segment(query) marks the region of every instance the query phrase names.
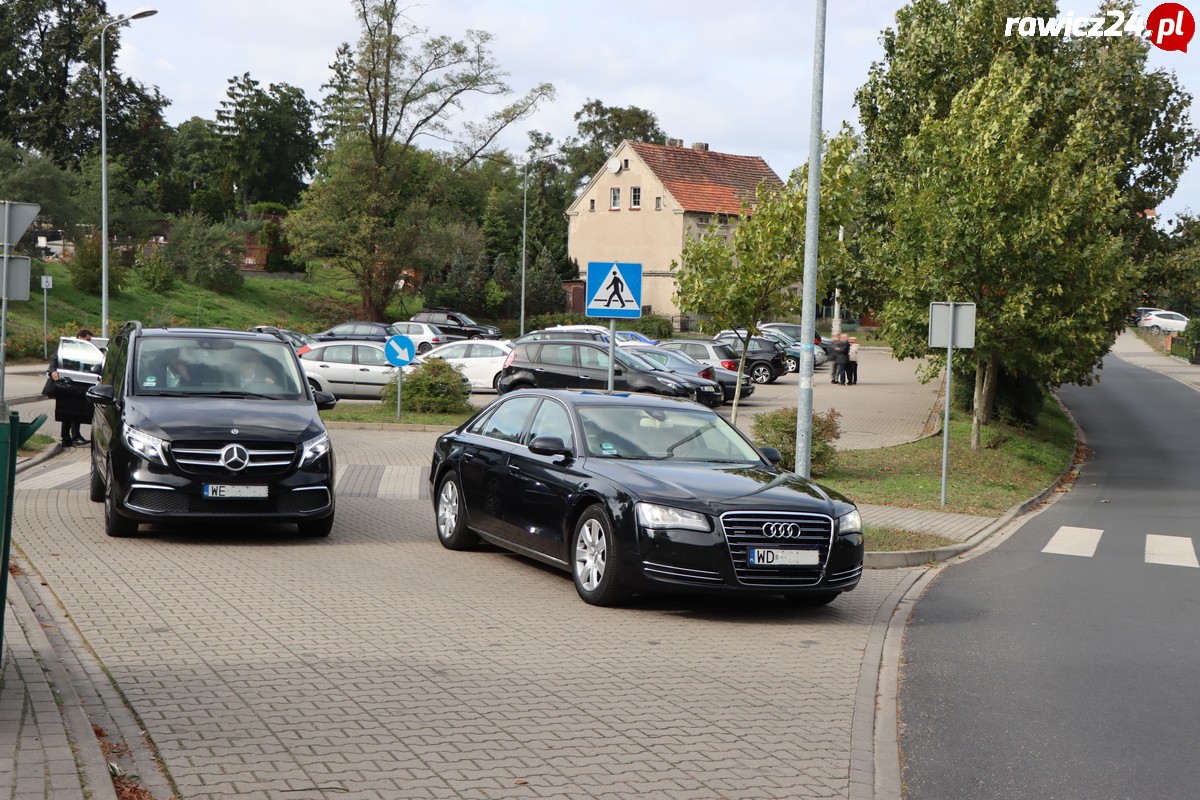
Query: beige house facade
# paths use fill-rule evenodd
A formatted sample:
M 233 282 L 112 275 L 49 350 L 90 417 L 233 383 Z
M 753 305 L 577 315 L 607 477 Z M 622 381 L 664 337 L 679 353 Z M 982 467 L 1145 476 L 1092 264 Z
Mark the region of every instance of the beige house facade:
M 582 278 L 586 279 L 589 263 L 603 263 L 606 269 L 614 262 L 643 264 L 642 311 L 671 317 L 678 329 L 680 312 L 673 299 L 676 283 L 672 263 L 679 263 L 685 241 L 699 236 L 714 221 L 729 235 L 743 212 L 743 200 L 752 198 L 760 182 L 781 187 L 783 183 L 762 158 L 716 153 L 701 142 L 686 148 L 678 139 L 662 145 L 625 141 L 618 147 L 601 170 L 568 209 L 568 255 L 578 261 Z

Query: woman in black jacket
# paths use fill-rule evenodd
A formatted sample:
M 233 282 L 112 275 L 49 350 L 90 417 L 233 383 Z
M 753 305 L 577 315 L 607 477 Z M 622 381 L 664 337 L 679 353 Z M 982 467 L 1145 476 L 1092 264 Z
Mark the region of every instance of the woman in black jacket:
M 93 410 L 91 403 L 85 398 L 89 385 L 72 381 L 59 375 L 58 351 L 50 359 L 48 371 L 49 377 L 53 384 L 53 396 L 55 400 L 55 419 L 61 423 L 61 446 L 66 447 L 86 444 L 87 440 L 82 437 L 80 429 L 81 424 L 91 424 Z M 81 329 L 76 337 L 89 342 L 93 335 L 89 329 Z

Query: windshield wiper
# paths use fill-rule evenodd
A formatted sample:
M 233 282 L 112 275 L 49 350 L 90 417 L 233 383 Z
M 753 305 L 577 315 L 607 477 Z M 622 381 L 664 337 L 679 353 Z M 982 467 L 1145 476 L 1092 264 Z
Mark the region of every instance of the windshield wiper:
M 240 390 L 223 390 L 223 391 L 191 393 L 195 395 L 206 396 L 233 397 L 261 399 L 279 399 L 276 396 Z
M 668 447 L 664 458 L 673 456 L 675 450 L 682 445 L 694 440 L 707 431 L 715 427 L 715 423 L 708 423 L 689 434 L 682 439 L 676 442 Z

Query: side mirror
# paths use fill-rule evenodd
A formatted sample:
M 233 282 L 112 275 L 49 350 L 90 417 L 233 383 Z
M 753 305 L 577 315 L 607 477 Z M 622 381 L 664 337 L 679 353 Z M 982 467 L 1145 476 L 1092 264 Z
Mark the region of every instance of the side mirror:
M 771 465 L 776 466 L 781 462 L 782 458 L 780 451 L 776 448 L 767 446 L 758 448 L 761 454 Z
M 533 439 L 529 445 L 530 452 L 539 455 L 545 455 L 549 456 L 558 455 L 572 455 L 572 451 L 566 445 L 562 439 L 558 437 L 546 436 L 538 436 Z
M 614 366 L 614 370 L 613 372 L 614 376 L 618 376 L 623 375 L 623 369 L 619 366 Z
M 329 391 L 314 390 L 313 393 L 314 402 L 318 410 L 329 410 L 334 408 L 338 401 L 335 395 Z
M 108 406 L 115 404 L 115 394 L 113 386 L 101 384 L 89 388 L 86 393 L 86 399 L 96 405 Z

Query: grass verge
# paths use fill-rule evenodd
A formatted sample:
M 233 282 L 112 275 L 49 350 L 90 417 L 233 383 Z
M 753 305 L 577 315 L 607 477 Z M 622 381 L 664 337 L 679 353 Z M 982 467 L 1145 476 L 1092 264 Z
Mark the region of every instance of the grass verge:
M 322 419 L 327 422 L 392 423 L 398 423 L 434 426 L 444 426 L 448 429 L 456 426 L 467 420 L 476 409 L 466 413 L 458 414 L 406 412 L 402 411 L 401 417 L 397 419 L 395 406 L 385 408 L 381 403 L 340 403 L 333 409 L 321 412 Z
M 970 451 L 970 416 L 965 413 L 951 413 L 947 475 L 947 505 L 941 506 L 941 486 L 943 437 L 939 435 L 904 445 L 872 450 L 838 451 L 835 460 L 820 482 L 862 503 L 995 516 L 1041 492 L 1068 468 L 1076 451 L 1073 425 L 1054 399 L 1047 399 L 1038 416 L 1037 425 L 1031 428 L 995 423 L 982 430 L 982 448 L 977 452 Z
M 929 550 L 960 543 L 959 541 L 934 534 L 866 525 L 864 532 L 864 546 L 868 552 L 883 552 Z

